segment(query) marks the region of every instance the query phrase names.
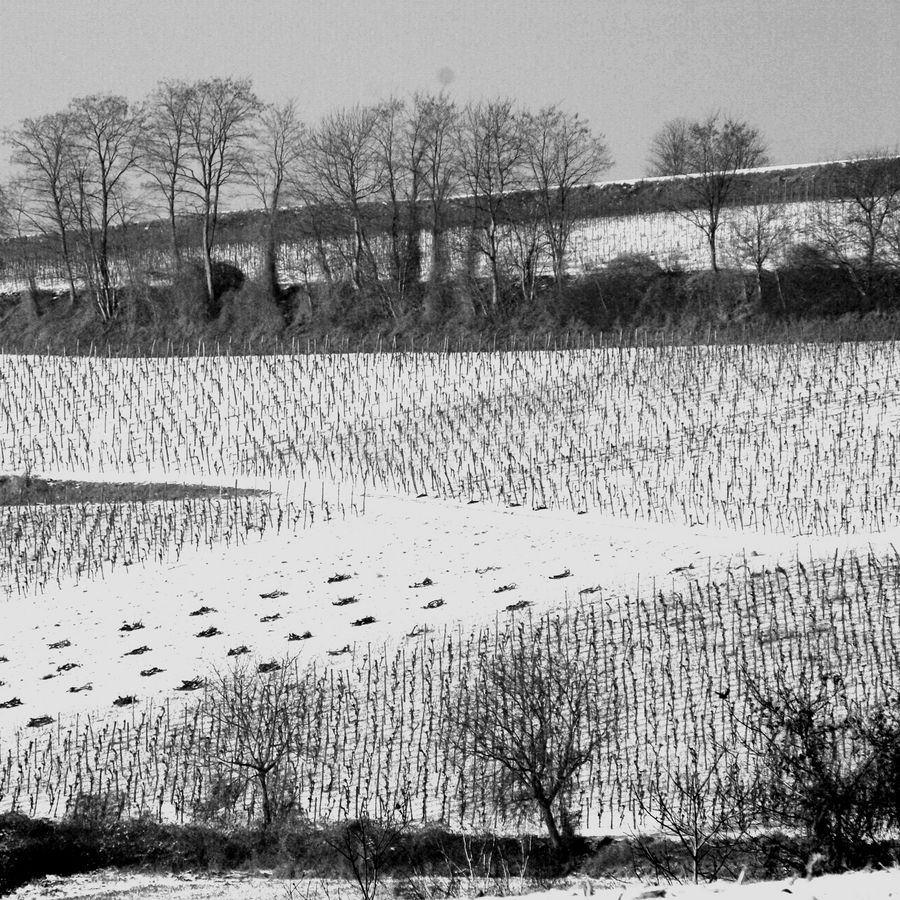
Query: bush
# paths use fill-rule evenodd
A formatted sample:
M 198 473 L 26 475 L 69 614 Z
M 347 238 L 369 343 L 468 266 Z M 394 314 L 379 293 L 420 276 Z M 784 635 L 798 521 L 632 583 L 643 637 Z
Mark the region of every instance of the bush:
M 116 320 L 101 321 L 91 296 L 80 296 L 75 304 L 44 291 L 34 298 L 0 297 L 0 338 L 6 351 L 75 351 L 139 353 L 194 352 L 198 341 L 264 352 L 297 337 L 349 348 L 390 346 L 395 336 L 399 346 L 441 346 L 446 338 L 473 346 L 518 345 L 555 343 L 573 332 L 586 335 L 621 331 L 626 344 L 660 331 L 670 343 L 706 340 L 715 328 L 722 338 L 746 341 L 784 340 L 787 334 L 797 340 L 894 338 L 900 334 L 900 271 L 888 268 L 879 273 L 877 297 L 861 298 L 848 275 L 812 244 L 793 247 L 778 270 L 762 272 L 760 297 L 756 296 L 754 277 L 738 271 L 690 272 L 662 268 L 653 258 L 640 254 L 621 255 L 593 273 L 568 279 L 560 286 L 539 278 L 534 302 L 523 303 L 519 292 L 505 297 L 496 310 L 489 307 L 489 283 L 466 275 L 417 285 L 408 294 L 406 307 L 395 319 L 387 310 L 381 286 L 371 285 L 360 291 L 343 282 L 286 288 L 274 296 L 262 282 L 248 282 L 241 271 L 227 262 L 215 262 L 215 300 L 208 304 L 202 265 L 188 260 L 169 287 L 135 283 L 120 290 L 121 312 Z
M 463 294 L 458 283 L 453 280 L 431 281 L 427 286 L 418 318 L 421 325 L 428 330 L 444 330 L 471 326 L 474 316 L 474 312 L 471 302 Z
M 285 323 L 283 312 L 270 292 L 257 282 L 249 282 L 237 289 L 231 289 L 224 293 L 221 300 L 221 310 L 216 326 L 216 333 L 222 337 L 229 337 L 238 342 L 247 341 L 252 345 L 276 340 L 283 332 Z
M 565 326 L 582 325 L 590 329 L 607 331 L 636 321 L 640 313 L 644 296 L 652 286 L 666 275 L 657 262 L 645 254 L 623 254 L 610 261 L 602 270 L 566 283 L 561 291 L 556 309 L 559 324 Z
M 193 261 L 185 263 L 173 279 L 170 290 L 176 308 L 178 312 L 179 330 L 187 337 L 195 336 L 207 322 L 218 318 L 222 308 L 222 298 L 228 292 L 240 290 L 246 279 L 244 274 L 239 268 L 228 262 L 215 260 L 212 265 L 213 295 L 212 301 L 208 296 L 205 271 L 201 262 Z
M 889 771 L 900 757 L 891 747 L 899 731 L 894 721 L 884 725 L 850 700 L 840 673 L 801 671 L 795 676 L 776 669 L 771 680 L 763 684 L 745 674 L 750 700 L 748 719 L 751 750 L 755 753 L 763 779 L 760 811 L 768 824 L 797 832 L 809 851 L 822 854 L 826 869 L 836 871 L 869 863 L 881 835 L 893 819 L 893 789 L 897 775 Z M 887 756 L 880 753 L 882 747 L 891 749 Z M 882 745 L 873 735 L 885 737 Z
M 866 716 L 860 719 L 857 726 L 860 735 L 871 749 L 872 758 L 873 778 L 878 789 L 877 802 L 887 826 L 895 830 L 900 829 L 900 695 L 896 695 L 877 706 Z
M 854 281 L 854 274 L 860 280 L 860 270 L 853 271 L 848 265 L 838 266 L 821 248 L 811 244 L 801 244 L 790 248 L 784 264 L 779 271 L 790 312 L 806 317 L 823 316 L 831 317 L 891 310 L 896 307 L 900 293 L 900 272 L 897 268 L 883 264 L 875 264 L 868 274 L 871 279 L 871 291 L 866 295 Z

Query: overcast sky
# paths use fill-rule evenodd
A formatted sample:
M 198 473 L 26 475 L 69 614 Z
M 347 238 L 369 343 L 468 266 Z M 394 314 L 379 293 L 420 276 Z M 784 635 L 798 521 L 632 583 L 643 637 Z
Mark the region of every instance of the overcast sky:
M 161 77 L 192 79 L 217 75 L 250 76 L 262 100 L 275 101 L 296 97 L 307 122 L 340 106 L 444 87 L 458 100 L 506 95 L 533 109 L 556 102 L 583 116 L 606 137 L 616 163 L 608 178 L 633 178 L 644 174 L 649 139 L 662 122 L 674 116 L 696 117 L 717 109 L 745 118 L 763 130 L 775 163 L 809 162 L 838 157 L 874 146 L 896 147 L 900 141 L 900 0 L 31 0 L 29 0 L 0 0 L 0 127 L 64 107 L 72 97 L 110 91 L 140 100 Z M 2 148 L 0 176 L 8 174 L 6 148 Z

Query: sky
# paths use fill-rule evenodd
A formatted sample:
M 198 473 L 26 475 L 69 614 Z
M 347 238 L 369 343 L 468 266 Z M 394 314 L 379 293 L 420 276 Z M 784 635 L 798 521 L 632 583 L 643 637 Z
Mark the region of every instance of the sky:
M 876 147 L 897 148 L 900 143 L 900 0 L 442 0 L 40 0 L 0 0 L 0 128 L 14 127 L 22 118 L 60 110 L 75 96 L 111 92 L 139 101 L 163 78 L 193 79 L 230 75 L 251 77 L 260 99 L 274 102 L 296 97 L 303 119 L 311 123 L 336 108 L 420 91 L 446 91 L 459 102 L 507 96 L 533 111 L 553 102 L 581 115 L 607 142 L 615 162 L 606 179 L 638 178 L 646 172 L 648 145 L 657 128 L 673 116 L 700 117 L 717 110 L 746 120 L 762 130 L 775 165 L 841 158 Z M 0 148 L 0 180 L 9 176 L 8 151 Z

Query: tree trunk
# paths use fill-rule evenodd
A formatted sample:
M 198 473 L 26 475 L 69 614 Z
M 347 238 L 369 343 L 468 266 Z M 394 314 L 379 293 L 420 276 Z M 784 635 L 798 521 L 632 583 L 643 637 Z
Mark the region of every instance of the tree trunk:
M 67 278 L 70 303 L 70 307 L 74 307 L 76 303 L 76 290 L 73 271 L 70 258 L 68 252 L 64 250 L 64 256 Z
M 325 281 L 329 288 L 333 287 L 334 280 L 333 275 L 329 261 L 324 240 L 321 235 L 317 233 L 315 240 L 316 253 Z
M 73 270 L 67 236 L 65 228 L 61 227 L 60 234 L 61 246 L 69 290 L 70 306 L 74 307 L 76 300 L 76 290 Z
M 261 282 L 266 293 L 274 299 L 277 299 L 280 293 L 279 288 L 276 257 L 276 252 L 273 244 L 267 243 L 263 250 L 261 263 L 260 278 Z
M 713 272 L 719 273 L 718 272 L 716 238 L 716 229 L 711 229 L 708 234 L 708 243 L 710 252 L 711 264 Z
M 202 235 L 203 245 L 203 259 L 207 290 L 207 301 L 210 312 L 213 308 L 215 299 L 212 269 L 210 231 L 209 215 L 204 215 Z
M 547 831 L 551 847 L 558 861 L 564 866 L 569 863 L 569 847 L 560 830 L 553 812 L 551 801 L 544 797 L 535 797 L 537 802 Z
M 553 266 L 553 273 L 555 292 L 558 299 L 561 297 L 564 278 L 564 270 L 565 246 L 555 240 L 551 249 Z
M 433 284 L 439 282 L 443 279 L 445 272 L 444 235 L 442 229 L 434 225 L 431 230 L 432 247 L 431 250 L 431 264 L 429 277 Z
M 116 311 L 116 300 L 115 293 L 112 288 L 108 260 L 103 249 L 98 262 L 100 294 L 102 298 L 104 318 L 111 319 L 115 317 Z
M 497 310 L 499 302 L 499 271 L 496 261 L 493 257 L 491 260 L 491 284 L 492 288 L 491 293 L 491 307 L 493 311 Z
M 776 266 L 773 270 L 781 307 L 783 311 L 787 310 L 786 300 L 783 293 L 781 280 Z
M 358 211 L 354 210 L 354 252 L 352 270 L 352 276 L 354 284 L 357 290 L 361 290 L 362 286 L 362 281 L 361 266 L 363 251 L 363 246 L 362 225 Z
M 262 798 L 263 820 L 263 825 L 264 829 L 268 829 L 271 825 L 273 820 L 273 815 L 270 796 L 268 786 L 267 770 L 261 768 L 257 773 Z
M 408 220 L 404 229 L 403 255 L 404 263 L 404 294 L 408 292 L 411 285 L 414 285 L 421 281 L 422 271 L 421 225 L 418 207 L 418 201 L 414 200 L 411 206 Z
M 275 214 L 269 211 L 265 225 L 265 233 L 261 264 L 260 279 L 267 294 L 277 301 L 280 297 L 280 287 L 278 277 Z
M 181 267 L 181 258 L 180 249 L 177 236 L 176 211 L 175 213 L 174 199 L 169 203 L 169 216 L 170 242 L 173 271 L 178 272 Z

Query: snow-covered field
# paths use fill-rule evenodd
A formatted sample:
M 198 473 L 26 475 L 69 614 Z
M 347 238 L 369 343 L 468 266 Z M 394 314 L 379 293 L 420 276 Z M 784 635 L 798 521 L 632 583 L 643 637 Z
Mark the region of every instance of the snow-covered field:
M 575 878 L 566 886 L 550 889 L 525 888 L 526 896 L 534 900 L 567 900 L 592 896 L 598 900 L 645 900 L 662 897 L 677 900 L 774 900 L 786 895 L 804 900 L 845 900 L 850 897 L 883 900 L 900 896 L 900 869 L 823 876 L 808 880 L 787 879 L 782 881 L 738 884 L 723 882 L 695 885 L 656 885 Z M 125 874 L 115 871 L 103 871 L 66 878 L 49 877 L 21 888 L 9 896 L 16 900 L 28 900 L 39 897 L 54 897 L 60 900 L 124 900 L 131 898 L 163 897 L 167 900 L 299 900 L 319 896 L 305 884 L 276 878 L 234 874 L 211 877 L 192 875 Z M 328 896 L 345 898 L 341 886 L 330 885 Z M 489 894 L 483 894 L 484 900 L 496 900 Z
M 244 646 L 260 662 L 300 653 L 331 698 L 318 754 L 304 769 L 300 803 L 314 817 L 347 814 L 350 796 L 376 790 L 384 776 L 413 787 L 416 813 L 460 824 L 497 824 L 483 808 L 458 811 L 455 776 L 441 752 L 440 716 L 492 633 L 552 621 L 585 646 L 607 648 L 597 690 L 614 690 L 620 725 L 615 742 L 579 783 L 583 828 L 615 831 L 636 823 L 632 792 L 639 781 L 701 744 L 727 720 L 719 695 L 740 695 L 739 661 L 764 674 L 776 665 L 835 661 L 854 675 L 847 683 L 864 700 L 881 698 L 900 678 L 900 497 L 896 486 L 900 412 L 900 347 L 888 343 L 845 346 L 709 347 L 487 354 L 393 354 L 163 359 L 0 357 L 0 471 L 112 481 L 174 481 L 260 488 L 264 498 L 0 509 L 0 579 L 7 592 L 0 642 L 0 807 L 61 816 L 78 793 L 94 790 L 122 797 L 126 809 L 185 819 L 206 795 L 192 756 L 206 721 L 194 709 L 204 690 L 178 690 L 230 662 L 228 651 Z

